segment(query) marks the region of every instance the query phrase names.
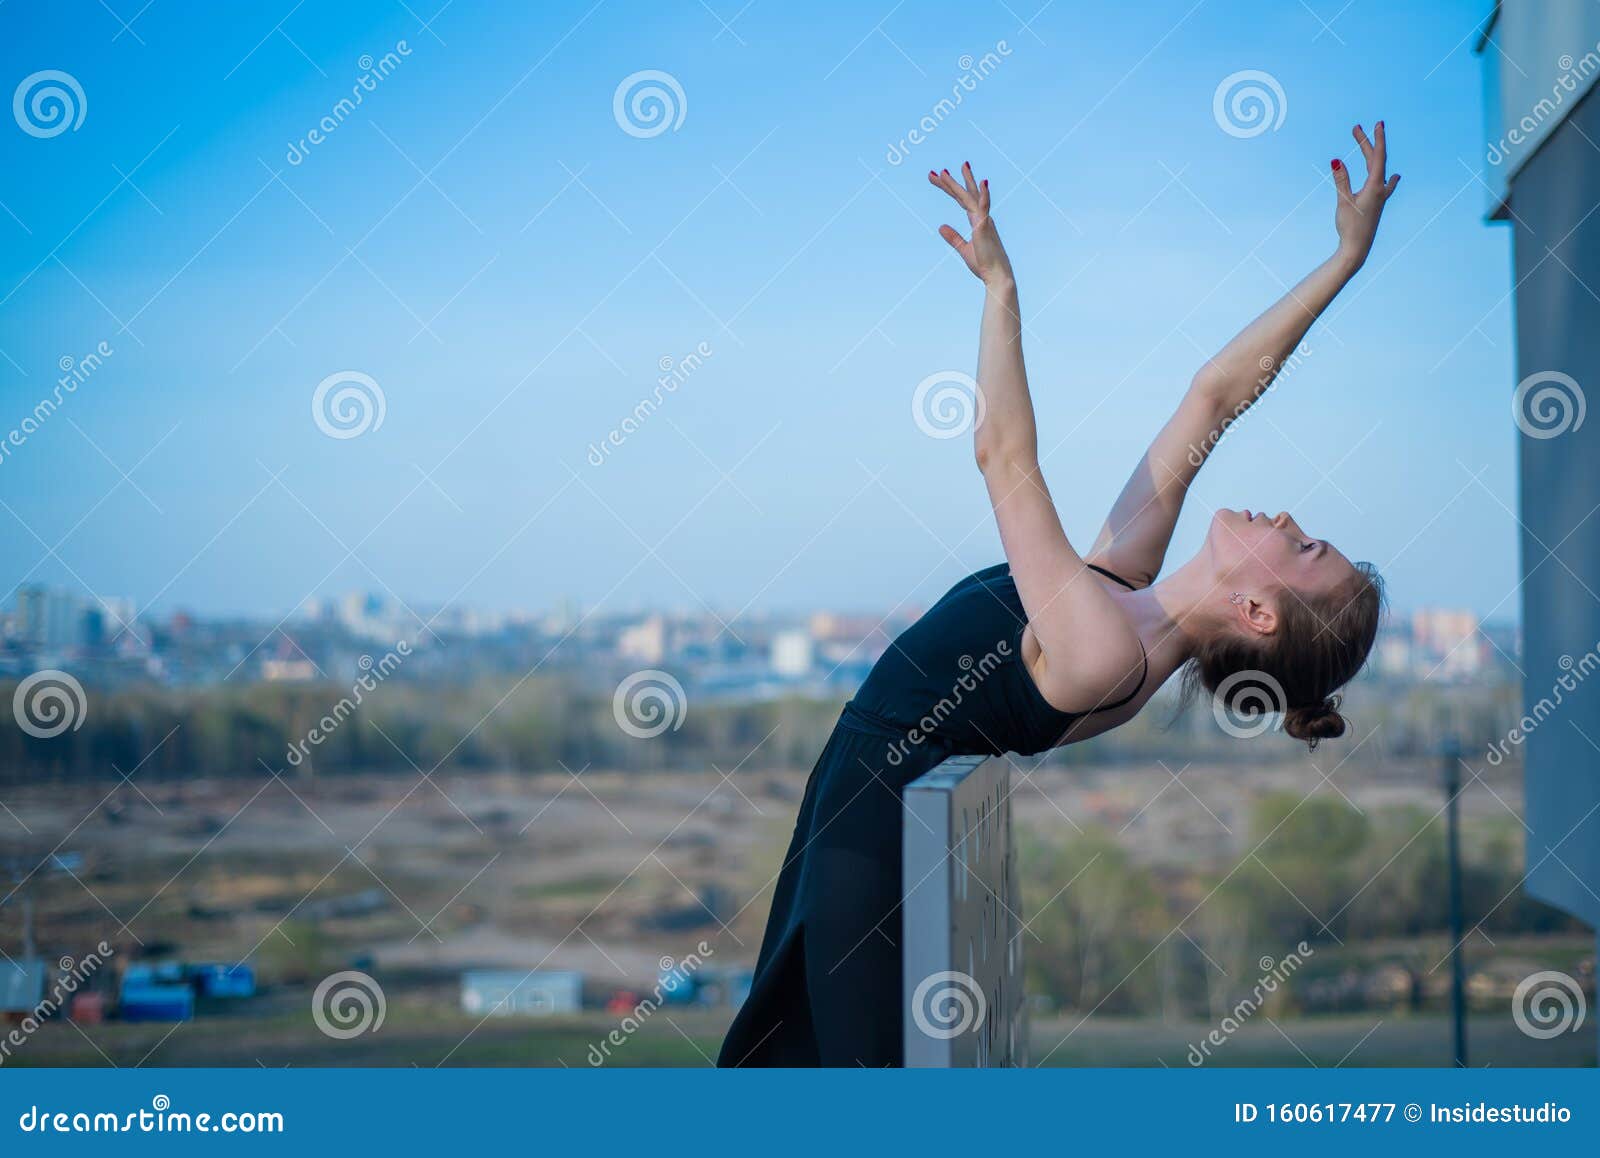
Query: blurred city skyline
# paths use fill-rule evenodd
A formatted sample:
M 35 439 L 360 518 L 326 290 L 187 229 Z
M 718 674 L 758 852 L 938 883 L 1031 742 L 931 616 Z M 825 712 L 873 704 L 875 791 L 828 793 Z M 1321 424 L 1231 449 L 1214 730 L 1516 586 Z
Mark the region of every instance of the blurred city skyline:
M 1486 225 L 1480 63 L 1471 53 L 1485 4 L 1442 2 L 1393 11 L 1329 4 L 978 5 L 818 6 L 800 27 L 778 6 L 662 8 L 587 2 L 491 13 L 372 2 L 241 17 L 221 31 L 184 2 L 116 16 L 94 5 L 0 8 L 6 83 L 55 68 L 82 86 L 82 125 L 45 138 L 8 124 L 0 135 L 0 435 L 56 395 L 60 405 L 0 459 L 6 607 L 26 585 L 127 597 L 137 615 L 278 616 L 358 588 L 418 607 L 784 612 L 925 606 L 959 575 L 1002 557 L 966 438 L 930 439 L 911 417 L 918 382 L 975 364 L 978 290 L 933 232 L 949 215 L 922 173 L 968 159 L 994 183 L 997 217 L 1018 266 L 1046 471 L 1073 540 L 1085 548 L 1127 473 L 1201 361 L 1333 248 L 1328 157 L 1354 157 L 1349 125 L 1386 118 L 1401 186 L 1369 266 L 1317 327 L 1283 385 L 1226 440 L 1193 493 L 1170 559 L 1194 550 L 1214 507 L 1290 508 L 1312 532 L 1384 567 L 1398 611 L 1458 606 L 1496 623 L 1518 618 L 1508 236 Z M 377 383 L 385 405 L 359 437 L 330 438 L 312 414 L 318 384 L 351 370 Z M 1265 71 L 1282 90 L 1277 127 L 1236 136 L 1213 107 L 1225 77 Z M 650 69 L 670 75 L 681 122 L 653 136 L 628 132 L 615 102 L 624 79 Z

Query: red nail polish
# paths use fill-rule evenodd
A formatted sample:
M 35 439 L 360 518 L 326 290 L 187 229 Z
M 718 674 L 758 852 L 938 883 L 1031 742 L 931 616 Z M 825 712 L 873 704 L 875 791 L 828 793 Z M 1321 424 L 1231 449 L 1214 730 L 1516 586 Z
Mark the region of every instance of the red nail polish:
M 1336 158 L 1331 161 L 1331 166 L 1333 170 L 1337 171 L 1342 168 L 1342 162 Z
M 988 184 L 987 179 L 984 179 L 981 183 L 984 188 L 987 188 Z
M 1384 129 L 1384 122 L 1381 120 L 1376 124 L 1376 128 L 1380 130 Z

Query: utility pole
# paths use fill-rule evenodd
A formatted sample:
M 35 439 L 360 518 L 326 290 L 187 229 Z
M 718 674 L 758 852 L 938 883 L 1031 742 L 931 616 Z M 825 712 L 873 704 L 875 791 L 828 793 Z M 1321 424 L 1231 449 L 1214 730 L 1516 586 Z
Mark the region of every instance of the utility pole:
M 1454 1064 L 1458 1069 L 1467 1067 L 1466 1010 L 1465 1002 L 1464 925 L 1460 853 L 1459 812 L 1461 749 L 1456 735 L 1452 732 L 1447 734 L 1442 747 L 1442 767 L 1444 788 L 1447 798 L 1447 833 L 1450 921 L 1452 990 L 1451 999 L 1454 1052 Z

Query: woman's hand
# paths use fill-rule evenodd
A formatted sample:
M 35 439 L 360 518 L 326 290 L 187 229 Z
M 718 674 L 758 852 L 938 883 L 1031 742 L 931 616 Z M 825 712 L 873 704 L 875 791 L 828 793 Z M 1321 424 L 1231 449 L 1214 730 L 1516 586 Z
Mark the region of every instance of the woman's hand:
M 1361 125 L 1354 126 L 1353 135 L 1362 151 L 1367 171 L 1366 182 L 1359 191 L 1353 192 L 1348 168 L 1337 158 L 1331 162 L 1337 195 L 1335 222 L 1339 240 L 1338 256 L 1358 266 L 1364 263 L 1372 247 L 1384 205 L 1399 183 L 1399 174 L 1386 178 L 1386 135 L 1384 121 L 1379 121 L 1375 127 L 1376 142 L 1369 140 Z
M 938 174 L 930 170 L 928 175 L 930 183 L 946 192 L 966 211 L 971 229 L 970 242 L 949 225 L 940 225 L 939 233 L 950 246 L 958 252 L 972 273 L 991 288 L 1015 283 L 1010 262 L 989 213 L 990 197 L 987 180 L 980 182 L 975 180 L 968 162 L 961 167 L 962 182 L 957 182 L 947 169 Z

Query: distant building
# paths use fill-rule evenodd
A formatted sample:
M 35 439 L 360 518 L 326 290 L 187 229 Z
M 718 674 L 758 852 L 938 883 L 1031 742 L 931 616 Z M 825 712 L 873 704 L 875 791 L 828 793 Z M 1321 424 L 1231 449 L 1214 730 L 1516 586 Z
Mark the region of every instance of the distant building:
M 263 680 L 271 682 L 303 682 L 313 680 L 317 673 L 314 665 L 309 659 L 301 658 L 268 658 L 262 662 L 261 673 Z
M 1408 633 L 1388 632 L 1380 636 L 1377 642 L 1374 663 L 1380 676 L 1397 679 L 1410 678 L 1413 670 L 1412 644 Z
M 777 633 L 772 640 L 770 658 L 772 670 L 778 675 L 788 677 L 803 677 L 811 672 L 814 661 L 814 651 L 812 637 L 805 631 L 791 630 Z
M 18 592 L 18 636 L 24 642 L 44 651 L 59 651 L 79 648 L 87 644 L 87 626 L 84 603 L 74 596 L 39 586 L 28 586 Z
M 659 664 L 664 660 L 666 652 L 666 625 L 663 617 L 655 614 L 640 623 L 623 630 L 618 639 L 617 650 L 621 657 L 651 664 Z
M 475 1016 L 540 1016 L 576 1013 L 581 1011 L 583 976 L 575 971 L 474 970 L 463 973 L 461 980 L 461 1007 L 465 1013 Z
M 1449 678 L 1472 676 L 1484 667 L 1486 644 L 1480 633 L 1480 623 L 1476 614 L 1471 611 L 1439 609 L 1422 609 L 1415 612 L 1412 619 L 1412 644 L 1419 675 Z

